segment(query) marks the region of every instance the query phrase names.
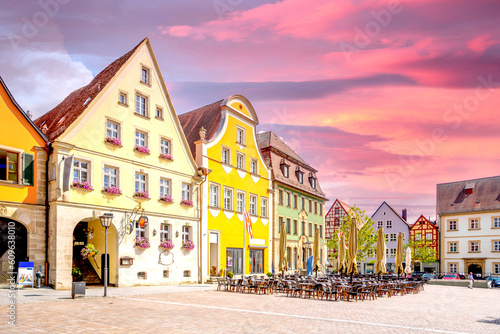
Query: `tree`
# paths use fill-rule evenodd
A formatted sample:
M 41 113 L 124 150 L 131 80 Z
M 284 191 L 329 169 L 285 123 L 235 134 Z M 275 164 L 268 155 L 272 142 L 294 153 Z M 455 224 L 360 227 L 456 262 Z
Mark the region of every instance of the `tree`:
M 427 239 L 415 240 L 414 238 L 410 238 L 410 240 L 405 247 L 410 247 L 412 251 L 412 260 L 420 263 L 421 271 L 423 267 L 422 264 L 434 262 L 437 260 L 436 253 L 435 249 L 431 246 L 432 241 Z
M 346 216 L 343 217 L 340 223 L 339 230 L 335 231 L 333 238 L 328 240 L 327 247 L 334 251 L 333 258 L 337 260 L 339 245 L 339 231 L 343 232 L 347 244 L 348 243 L 350 231 L 350 227 L 354 217 L 358 222 L 364 222 L 363 226 L 358 232 L 358 251 L 356 256 L 358 263 L 366 260 L 367 257 L 375 252 L 377 235 L 373 229 L 373 220 L 365 214 L 365 210 L 359 208 L 355 205 L 353 205 Z M 346 251 L 346 253 L 346 258 L 348 255 Z

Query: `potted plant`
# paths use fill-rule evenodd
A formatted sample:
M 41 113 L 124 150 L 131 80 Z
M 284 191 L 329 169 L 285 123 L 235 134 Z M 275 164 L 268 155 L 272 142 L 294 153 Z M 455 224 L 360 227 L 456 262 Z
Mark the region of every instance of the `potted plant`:
M 105 193 L 111 194 L 114 195 L 121 195 L 122 193 L 120 189 L 118 187 L 114 186 L 110 186 L 108 187 L 104 187 L 102 191 Z
M 149 199 L 149 193 L 146 191 L 136 191 L 133 195 L 133 197 L 136 197 L 145 199 Z
M 182 199 L 181 202 L 182 205 L 191 206 L 193 206 L 193 201 L 188 199 Z
M 151 246 L 148 238 L 137 237 L 134 242 L 134 246 L 144 249 L 150 248 L 150 246 Z
M 72 273 L 73 281 L 77 281 L 81 280 L 82 275 L 83 275 L 81 271 L 78 267 L 73 267 L 72 269 Z
M 173 199 L 172 196 L 168 195 L 160 197 L 160 201 L 167 203 L 173 203 Z
M 194 242 L 190 240 L 189 240 L 182 242 L 182 247 L 180 248 L 183 248 L 187 250 L 191 250 L 195 248 Z
M 161 158 L 167 160 L 173 160 L 173 156 L 170 154 L 166 153 L 162 153 L 158 156 Z
M 270 272 L 268 272 L 266 273 L 267 277 L 271 277 L 274 275 Z
M 164 240 L 164 241 L 160 243 L 159 247 L 164 248 L 166 250 L 170 250 L 174 248 L 175 246 L 171 240 Z
M 232 278 L 234 277 L 234 274 L 231 272 L 227 272 L 227 277 Z
M 87 259 L 96 259 L 98 254 L 99 254 L 99 250 L 95 248 L 93 244 L 88 244 L 81 250 L 81 254 L 84 260 Z
M 105 141 L 106 143 L 117 146 L 121 147 L 122 145 L 122 143 L 118 138 L 106 136 Z
M 91 184 L 87 181 L 83 181 L 75 180 L 72 183 L 72 187 L 88 190 L 93 190 L 93 188 Z
M 135 145 L 134 150 L 138 152 L 146 154 L 150 154 L 150 152 L 149 148 L 145 146 Z

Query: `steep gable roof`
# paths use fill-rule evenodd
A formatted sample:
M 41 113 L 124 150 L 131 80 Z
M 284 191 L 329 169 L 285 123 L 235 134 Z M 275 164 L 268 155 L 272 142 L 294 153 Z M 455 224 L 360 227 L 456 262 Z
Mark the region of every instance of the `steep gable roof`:
M 26 120 L 40 136 L 45 142 L 49 142 L 47 137 L 35 124 L 27 114 L 21 107 L 14 98 L 7 86 L 2 77 L 0 75 L 0 83 L 3 88 L 7 94 L 9 98 L 12 103 Z
M 261 150 L 269 148 L 273 148 L 287 156 L 292 160 L 296 160 L 295 162 L 304 167 L 309 169 L 314 172 L 318 171 L 315 169 L 306 162 L 291 148 L 279 137 L 271 131 L 266 132 L 257 134 L 257 142 Z
M 447 183 L 437 185 L 437 214 L 458 213 L 465 212 L 491 210 L 500 210 L 500 176 L 491 177 Z M 466 192 L 466 188 L 470 188 L 470 193 Z
M 413 229 L 418 225 L 416 224 L 422 220 L 423 220 L 427 223 L 431 225 L 432 227 L 437 229 L 436 222 L 433 222 L 429 220 L 422 215 L 410 226 L 410 229 Z
M 74 121 L 84 112 L 91 102 L 106 86 L 117 73 L 127 62 L 141 45 L 149 41 L 147 37 L 131 50 L 110 64 L 95 77 L 89 84 L 74 91 L 70 94 L 58 105 L 53 109 L 35 120 L 35 124 L 46 134 L 51 142 L 58 138 L 65 130 L 69 128 Z
M 389 208 L 390 208 L 395 215 L 403 222 L 409 227 L 409 226 L 408 222 L 404 219 L 403 219 L 401 215 L 392 208 L 388 203 L 384 201 L 374 213 L 372 216 L 372 219 L 376 213 L 381 209 L 384 204 Z

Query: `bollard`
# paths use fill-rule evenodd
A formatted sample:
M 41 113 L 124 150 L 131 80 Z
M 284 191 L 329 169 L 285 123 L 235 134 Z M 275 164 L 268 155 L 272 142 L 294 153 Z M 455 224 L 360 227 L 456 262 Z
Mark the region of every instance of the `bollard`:
M 36 273 L 36 288 L 40 288 L 41 286 L 41 265 L 38 266 L 38 271 Z

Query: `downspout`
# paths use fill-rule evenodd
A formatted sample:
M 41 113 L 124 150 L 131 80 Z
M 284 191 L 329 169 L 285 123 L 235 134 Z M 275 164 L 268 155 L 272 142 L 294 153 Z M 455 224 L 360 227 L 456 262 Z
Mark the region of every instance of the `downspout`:
M 208 169 L 201 166 L 200 170 L 203 174 L 204 176 L 204 180 L 200 183 L 199 187 L 200 203 L 200 210 L 199 237 L 199 260 L 198 258 L 199 263 L 198 278 L 199 284 L 202 284 L 202 263 L 203 255 L 202 250 L 203 250 L 202 246 L 203 234 L 202 226 L 203 212 L 203 190 L 202 188 L 204 181 L 205 183 L 208 177 Z
M 46 163 L 45 193 L 45 286 L 49 286 L 49 257 L 48 253 L 49 237 L 49 158 L 52 151 L 52 146 L 50 142 L 46 146 L 45 150 L 47 154 L 45 165 Z

